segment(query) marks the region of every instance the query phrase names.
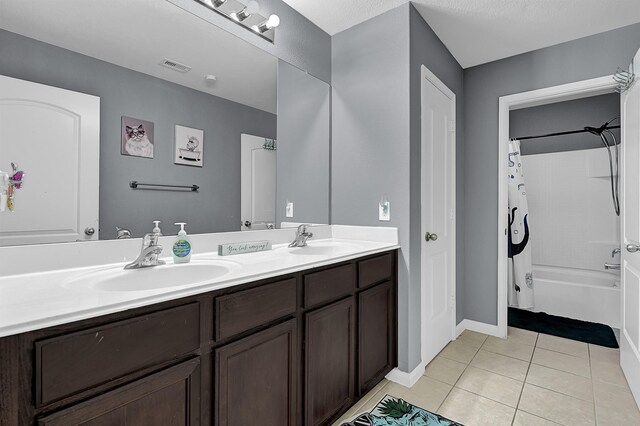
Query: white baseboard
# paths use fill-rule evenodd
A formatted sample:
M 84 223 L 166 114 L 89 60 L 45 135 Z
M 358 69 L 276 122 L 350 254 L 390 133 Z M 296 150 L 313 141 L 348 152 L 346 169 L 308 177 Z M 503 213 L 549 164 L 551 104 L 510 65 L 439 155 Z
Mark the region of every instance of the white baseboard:
M 456 337 L 458 337 L 464 330 L 468 330 L 493 336 L 503 338 L 507 338 L 499 332 L 498 326 L 471 320 L 465 319 L 456 326 Z
M 406 387 L 411 388 L 420 378 L 424 373 L 425 369 L 425 365 L 421 362 L 415 369 L 408 373 L 395 368 L 387 374 L 385 378 L 390 381 L 394 382 Z

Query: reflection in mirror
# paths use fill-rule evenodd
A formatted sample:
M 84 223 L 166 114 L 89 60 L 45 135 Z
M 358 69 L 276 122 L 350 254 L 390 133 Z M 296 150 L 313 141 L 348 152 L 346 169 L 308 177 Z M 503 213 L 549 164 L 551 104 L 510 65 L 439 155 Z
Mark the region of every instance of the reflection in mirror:
M 318 125 L 318 120 L 306 110 L 303 118 L 292 116 L 279 124 L 277 80 L 280 71 L 277 58 L 169 2 L 112 0 L 108 2 L 95 0 L 43 2 L 32 0 L 3 0 L 0 21 L 0 187 L 4 211 L 0 211 L 0 245 L 6 245 L 110 239 L 128 235 L 122 228 L 138 238 L 152 229 L 152 220 L 160 220 L 163 233 L 169 235 L 178 231 L 173 222 L 186 222 L 190 234 L 276 227 L 284 218 L 285 203 L 276 202 L 276 194 L 293 192 L 279 186 L 284 182 L 302 187 L 321 178 L 328 191 L 329 110 L 316 111 L 326 132 L 326 140 L 298 138 L 279 141 L 277 133 L 293 126 Z M 307 200 L 296 201 L 296 215 L 288 221 L 328 223 L 328 198 L 321 194 L 310 207 Z M 253 154 L 248 173 L 245 177 L 244 140 L 258 135 L 263 148 Z M 316 175 L 296 175 L 280 170 L 311 161 L 327 172 Z M 308 143 L 318 144 L 316 150 L 326 150 L 326 154 L 312 159 L 292 158 Z M 20 190 L 9 185 L 12 162 L 26 173 Z M 284 162 L 265 140 L 280 148 L 286 143 L 297 144 L 294 150 L 282 149 L 288 155 Z M 297 73 L 315 84 L 320 83 L 328 98 L 329 86 L 295 68 L 286 75 Z M 150 184 L 185 186 L 179 187 L 130 186 L 131 181 Z M 10 190 L 13 212 L 6 208 Z
M 242 230 L 252 230 L 271 229 L 275 228 L 276 190 L 276 167 L 277 161 L 276 154 L 277 144 L 275 140 L 267 138 L 243 134 L 241 138 L 241 204 Z

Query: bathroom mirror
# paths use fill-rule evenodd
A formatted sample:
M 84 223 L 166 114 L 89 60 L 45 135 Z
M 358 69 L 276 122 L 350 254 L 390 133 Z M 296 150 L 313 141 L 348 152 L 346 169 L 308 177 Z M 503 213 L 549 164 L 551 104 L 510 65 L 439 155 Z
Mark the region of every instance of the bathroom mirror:
M 160 220 L 164 235 L 178 232 L 173 222 L 186 222 L 189 234 L 261 229 L 281 226 L 283 222 L 324 224 L 329 222 L 329 85 L 168 1 L 86 0 L 59 0 L 51 3 L 32 0 L 0 0 L 0 172 L 0 192 L 4 191 L 4 211 L 0 211 L 0 245 L 112 239 L 129 231 L 136 238 L 152 230 L 152 220 Z M 17 171 L 25 173 L 21 184 L 8 190 Z

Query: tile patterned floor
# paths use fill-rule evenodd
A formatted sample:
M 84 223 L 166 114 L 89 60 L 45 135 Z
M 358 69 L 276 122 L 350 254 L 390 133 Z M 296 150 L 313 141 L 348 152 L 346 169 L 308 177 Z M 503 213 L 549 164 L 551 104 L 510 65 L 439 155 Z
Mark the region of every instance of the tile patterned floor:
M 369 410 L 387 393 L 469 426 L 511 426 L 564 425 L 570 426 L 591 425 L 640 425 L 640 413 L 619 366 L 619 350 L 612 349 L 509 327 L 509 338 L 504 340 L 466 330 L 456 341 L 452 342 L 428 365 L 424 374 L 411 389 L 385 380 L 368 393 L 333 426 L 337 426 L 361 412 Z

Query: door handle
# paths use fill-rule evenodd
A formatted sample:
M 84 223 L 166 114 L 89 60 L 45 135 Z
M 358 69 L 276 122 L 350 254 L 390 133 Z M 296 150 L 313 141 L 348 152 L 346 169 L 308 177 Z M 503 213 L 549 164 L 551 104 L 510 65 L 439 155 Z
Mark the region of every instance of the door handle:
M 639 251 L 640 251 L 640 245 L 631 244 L 627 244 L 626 246 L 626 250 L 631 253 L 635 253 Z
M 250 228 L 252 224 L 252 222 L 247 220 L 248 221 L 244 221 L 243 225 L 248 228 Z
M 436 241 L 438 237 L 434 232 L 433 234 L 428 232 L 425 235 L 425 241 L 427 242 L 432 241 Z
M 86 227 L 88 228 L 85 228 L 84 232 L 87 236 L 91 236 L 95 234 L 95 228 L 91 227 Z

